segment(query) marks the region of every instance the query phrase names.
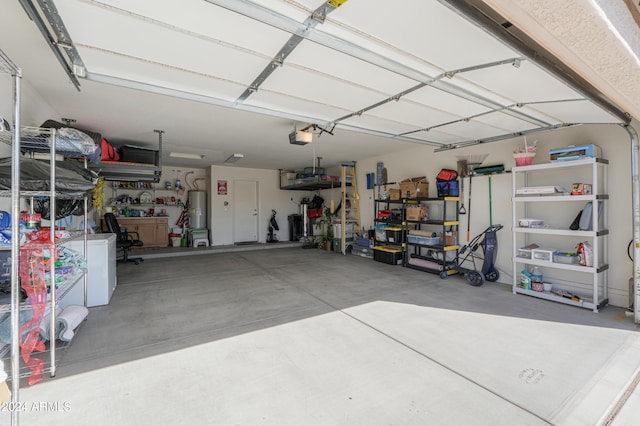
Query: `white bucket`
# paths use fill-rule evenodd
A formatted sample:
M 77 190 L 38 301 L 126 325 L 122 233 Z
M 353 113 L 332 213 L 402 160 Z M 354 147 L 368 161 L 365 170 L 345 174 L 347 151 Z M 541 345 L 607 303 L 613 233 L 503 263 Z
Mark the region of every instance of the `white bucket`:
M 181 237 L 171 237 L 171 241 L 172 247 L 180 247 L 181 241 Z

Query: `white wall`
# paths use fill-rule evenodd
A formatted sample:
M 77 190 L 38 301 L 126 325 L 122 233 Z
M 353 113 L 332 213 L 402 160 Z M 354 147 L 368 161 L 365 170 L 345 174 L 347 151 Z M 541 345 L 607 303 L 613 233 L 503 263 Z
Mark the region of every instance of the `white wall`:
M 288 215 L 300 213 L 299 203 L 302 198 L 311 194 L 305 191 L 287 191 L 279 189 L 280 176 L 278 170 L 269 170 L 237 167 L 217 166 L 213 165 L 211 169 L 210 178 L 210 187 L 214 189 L 209 194 L 210 206 L 208 223 L 210 230 L 212 245 L 225 245 L 234 243 L 233 229 L 234 225 L 234 180 L 254 180 L 258 182 L 258 242 L 265 242 L 272 208 L 277 211 L 276 217 L 280 230 L 274 233 L 279 241 L 289 241 L 288 222 Z M 227 195 L 217 195 L 217 184 L 219 180 L 227 181 Z
M 550 149 L 576 144 L 595 143 L 603 148 L 605 158 L 609 159 L 609 200 L 608 204 L 609 222 L 609 289 L 610 305 L 628 307 L 628 280 L 632 273 L 632 263 L 626 255 L 627 246 L 632 237 L 631 194 L 631 158 L 630 139 L 625 129 L 615 125 L 586 125 L 531 136 L 527 137 L 528 142 L 538 139 L 537 155 L 533 164 L 548 162 Z M 366 190 L 366 173 L 375 172 L 377 162 L 382 161 L 387 169 L 389 183 L 415 176 L 427 176 L 430 183 L 430 196 L 436 197 L 435 176 L 441 168 L 457 169 L 458 158 L 488 154 L 482 166 L 504 164 L 508 171 L 515 163 L 512 156 L 513 150 L 523 144 L 523 137 L 461 149 L 436 153 L 430 146 L 419 146 L 409 151 L 358 161 L 357 166 L 358 189 L 361 201 L 362 225 L 366 227 L 373 227 L 373 190 Z M 493 224 L 502 224 L 506 227 L 498 233 L 498 257 L 496 265 L 500 272 L 500 283 L 512 284 L 511 191 L 511 174 L 505 173 L 492 176 L 492 190 Z M 466 243 L 467 221 L 471 218 L 471 239 L 489 226 L 488 176 L 475 176 L 472 182 L 471 214 L 460 216 L 461 243 Z M 559 212 L 568 227 L 577 212 Z M 469 180 L 465 178 L 465 205 L 469 211 Z

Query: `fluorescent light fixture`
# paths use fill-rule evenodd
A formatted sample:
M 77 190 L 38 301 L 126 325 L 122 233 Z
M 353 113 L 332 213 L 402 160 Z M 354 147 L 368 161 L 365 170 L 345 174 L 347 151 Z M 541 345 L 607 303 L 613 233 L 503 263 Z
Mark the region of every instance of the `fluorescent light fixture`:
M 194 159 L 198 160 L 202 160 L 204 157 L 204 155 L 198 154 L 183 153 L 177 152 L 170 152 L 169 156 L 175 158 Z
M 236 162 L 244 157 L 244 155 L 239 153 L 234 153 L 225 160 L 224 164 L 232 164 Z

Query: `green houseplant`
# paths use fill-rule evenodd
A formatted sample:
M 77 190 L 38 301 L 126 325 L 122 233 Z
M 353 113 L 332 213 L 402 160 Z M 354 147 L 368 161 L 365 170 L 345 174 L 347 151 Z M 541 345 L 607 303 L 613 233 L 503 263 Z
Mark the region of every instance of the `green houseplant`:
M 334 237 L 333 234 L 333 221 L 336 215 L 330 211 L 330 208 L 323 208 L 323 213 L 321 217 L 318 221 L 318 224 L 322 226 L 323 230 L 323 234 L 318 238 L 318 247 L 330 251 L 332 247 Z

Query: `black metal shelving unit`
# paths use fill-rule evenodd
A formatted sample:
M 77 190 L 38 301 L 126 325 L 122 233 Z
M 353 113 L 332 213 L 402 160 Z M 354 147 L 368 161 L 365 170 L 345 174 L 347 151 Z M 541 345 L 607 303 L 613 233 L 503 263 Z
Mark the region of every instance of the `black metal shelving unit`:
M 403 214 L 404 219 L 402 224 L 404 228 L 408 229 L 403 256 L 403 266 L 440 275 L 442 279 L 458 272 L 453 267 L 457 264 L 459 247 L 458 238 L 459 219 L 458 214 L 460 197 L 446 196 L 448 197 L 406 199 L 402 200 Z M 427 218 L 423 220 L 406 220 L 406 207 L 425 205 L 429 206 L 430 211 Z M 420 235 L 412 234 L 411 230 L 435 233 L 437 237 L 427 237 Z M 441 206 L 442 214 L 436 217 L 433 211 L 433 206 Z M 437 238 L 437 243 L 433 241 L 427 241 L 431 238 Z M 426 240 L 417 242 L 412 239 L 416 236 L 418 240 Z M 450 214 L 452 207 L 454 214 Z M 412 259 L 419 260 L 412 263 Z M 450 231 L 451 235 L 447 235 Z

